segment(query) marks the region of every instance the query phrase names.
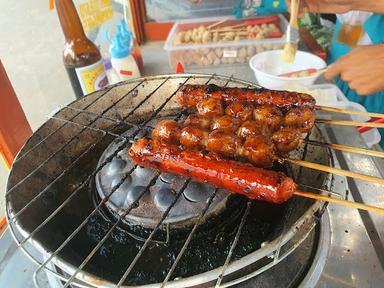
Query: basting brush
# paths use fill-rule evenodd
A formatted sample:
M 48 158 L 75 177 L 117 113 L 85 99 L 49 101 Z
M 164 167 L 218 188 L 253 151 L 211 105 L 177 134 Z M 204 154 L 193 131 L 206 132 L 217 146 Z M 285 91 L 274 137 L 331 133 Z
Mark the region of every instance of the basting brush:
M 298 16 L 299 4 L 300 0 L 291 0 L 291 4 L 290 8 L 291 11 L 289 24 L 287 28 L 286 37 L 286 44 L 285 44 L 282 56 L 284 62 L 290 63 L 294 62 L 298 44 L 299 40 L 299 31 L 298 22 L 297 20 Z

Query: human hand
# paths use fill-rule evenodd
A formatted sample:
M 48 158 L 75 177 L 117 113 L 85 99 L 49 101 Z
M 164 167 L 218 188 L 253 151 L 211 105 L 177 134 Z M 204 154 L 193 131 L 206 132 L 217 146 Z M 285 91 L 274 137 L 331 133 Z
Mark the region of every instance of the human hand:
M 352 50 L 351 52 L 340 58 L 334 63 L 330 65 L 324 75 L 326 79 L 330 80 L 338 75 L 343 81 L 347 82 L 350 88 L 356 91 L 359 95 L 364 96 L 383 90 L 384 90 L 384 45 L 380 44 L 381 45 L 370 45 L 360 46 Z
M 313 13 L 324 13 L 339 14 L 348 12 L 354 10 L 365 11 L 377 13 L 382 14 L 384 13 L 384 1 L 370 0 L 301 0 L 299 10 L 300 14 L 312 12 Z M 286 0 L 287 6 L 289 10 L 291 0 Z

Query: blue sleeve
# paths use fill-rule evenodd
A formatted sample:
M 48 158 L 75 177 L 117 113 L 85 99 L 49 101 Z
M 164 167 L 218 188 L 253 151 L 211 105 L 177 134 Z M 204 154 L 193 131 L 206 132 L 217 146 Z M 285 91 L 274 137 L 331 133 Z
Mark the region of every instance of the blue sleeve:
M 384 42 L 384 16 L 382 15 L 377 14 L 373 14 L 365 21 L 364 25 L 364 29 L 367 33 L 373 44 L 379 44 Z

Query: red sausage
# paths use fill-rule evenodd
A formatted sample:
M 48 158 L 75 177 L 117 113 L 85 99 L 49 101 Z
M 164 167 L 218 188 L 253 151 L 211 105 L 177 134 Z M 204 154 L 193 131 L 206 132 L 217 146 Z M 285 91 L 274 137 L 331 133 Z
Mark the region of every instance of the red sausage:
M 141 166 L 153 168 L 165 173 L 175 173 L 184 176 L 191 177 L 200 181 L 206 182 L 229 191 L 245 195 L 250 198 L 276 203 L 281 203 L 286 201 L 291 198 L 296 189 L 296 185 L 294 181 L 283 173 L 254 167 L 250 164 L 230 160 L 226 160 L 210 155 L 205 155 L 197 151 L 185 151 L 175 145 L 157 145 L 154 147 L 149 139 L 143 138 L 132 145 L 129 151 L 130 156 L 134 162 Z
M 186 84 L 177 92 L 177 97 L 180 104 L 187 107 L 196 107 L 197 104 L 203 100 L 209 98 L 217 99 L 224 102 L 228 105 L 234 101 L 244 102 L 250 104 L 265 105 L 267 104 L 274 105 L 280 108 L 305 107 L 309 108 L 313 110 L 315 106 L 315 100 L 311 95 L 295 92 L 271 90 L 263 88 L 254 88 L 250 89 L 246 88 L 228 87 L 220 87 L 214 84 L 200 85 Z

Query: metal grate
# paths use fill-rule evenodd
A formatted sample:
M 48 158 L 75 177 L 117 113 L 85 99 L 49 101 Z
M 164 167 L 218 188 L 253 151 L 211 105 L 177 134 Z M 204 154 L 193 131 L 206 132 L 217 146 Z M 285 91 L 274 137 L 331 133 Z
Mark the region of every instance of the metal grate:
M 91 183 L 97 173 L 133 141 L 144 132 L 148 123 L 166 111 L 178 108 L 174 98 L 181 86 L 187 83 L 216 83 L 223 86 L 236 86 L 249 87 L 253 84 L 227 77 L 212 75 L 182 75 L 160 76 L 137 80 L 113 86 L 72 103 L 50 118 L 50 125 L 46 124 L 39 131 L 26 145 L 14 163 L 6 195 L 8 224 L 19 246 L 37 262 L 39 267 L 34 275 L 38 275 L 45 269 L 65 281 L 64 288 L 74 283 L 82 287 L 122 287 L 138 261 L 152 242 L 154 236 L 187 186 L 190 180 L 186 179 L 170 206 L 164 212 L 160 220 L 141 246 L 136 255 L 119 280 L 114 284 L 86 273 L 83 269 L 121 223 L 122 219 L 134 209 L 140 199 L 156 181 L 160 174 L 155 173 L 149 183 L 136 201 L 123 211 L 101 239 L 81 261 L 77 267 L 67 265 L 68 278 L 49 267 L 51 263 L 63 264 L 63 260 L 58 258 L 58 254 L 69 245 L 95 214 L 99 212 L 114 193 L 137 167 L 133 166 L 111 190 L 77 226 L 61 245 L 49 252 L 49 257 L 43 260 L 39 259 L 31 251 L 31 245 L 40 246 L 35 238 L 46 225 L 64 209 L 68 209 L 74 199 L 83 193 L 84 188 Z M 83 163 L 83 159 L 102 144 L 115 140 L 121 141 L 117 150 L 91 173 L 82 178 L 77 179 L 73 188 L 54 210 L 29 232 L 20 226 L 19 222 L 26 221 L 23 217 L 34 206 L 42 205 L 46 196 L 51 194 L 54 187 L 73 174 L 73 170 Z M 316 223 L 315 212 L 324 207 L 319 202 L 314 203 L 303 216 L 291 226 L 284 225 L 281 235 L 270 243 L 274 260 L 251 274 L 256 275 L 282 260 L 305 239 L 305 235 L 291 244 L 289 240 L 295 236 L 300 227 L 308 226 L 303 229 L 308 233 Z M 236 265 L 231 266 L 231 260 L 249 213 L 253 201 L 249 200 L 244 211 L 223 265 L 203 275 L 202 279 L 218 287 L 225 287 L 246 280 L 249 275 L 233 280 L 225 277 L 236 270 Z M 194 236 L 217 192 L 217 188 L 208 199 L 196 223 L 192 228 L 162 282 L 152 287 L 185 287 L 186 283 L 171 277 Z M 37 191 L 33 189 L 33 195 L 24 201 L 18 195 L 21 191 L 34 186 L 38 174 L 44 174 L 44 179 L 38 186 L 43 188 Z M 152 106 L 152 112 L 141 121 L 137 121 L 138 114 Z M 323 187 L 313 188 L 321 191 L 330 189 L 332 177 L 328 177 Z M 294 198 L 287 207 L 285 217 L 289 217 L 295 203 Z M 178 109 L 177 113 L 172 115 L 177 119 L 184 117 L 187 111 Z M 305 182 L 300 180 L 304 169 L 299 169 L 295 178 L 298 183 Z M 121 132 L 129 129 L 136 129 L 130 136 L 122 136 Z M 54 171 L 56 161 L 61 161 L 62 171 Z M 144 95 L 138 91 L 144 87 L 151 92 Z M 53 138 L 59 144 L 55 147 L 48 145 Z M 265 259 L 265 255 L 259 254 L 253 261 Z M 306 157 L 308 148 L 306 143 L 302 157 Z M 289 246 L 284 253 L 280 253 L 284 244 Z M 332 154 L 326 148 L 327 158 Z M 190 285 L 200 284 L 192 280 Z M 167 97 L 157 97 L 166 93 Z M 73 155 L 73 150 L 80 151 Z M 35 281 L 38 287 L 38 276 Z M 76 145 L 77 149 L 70 149 Z

